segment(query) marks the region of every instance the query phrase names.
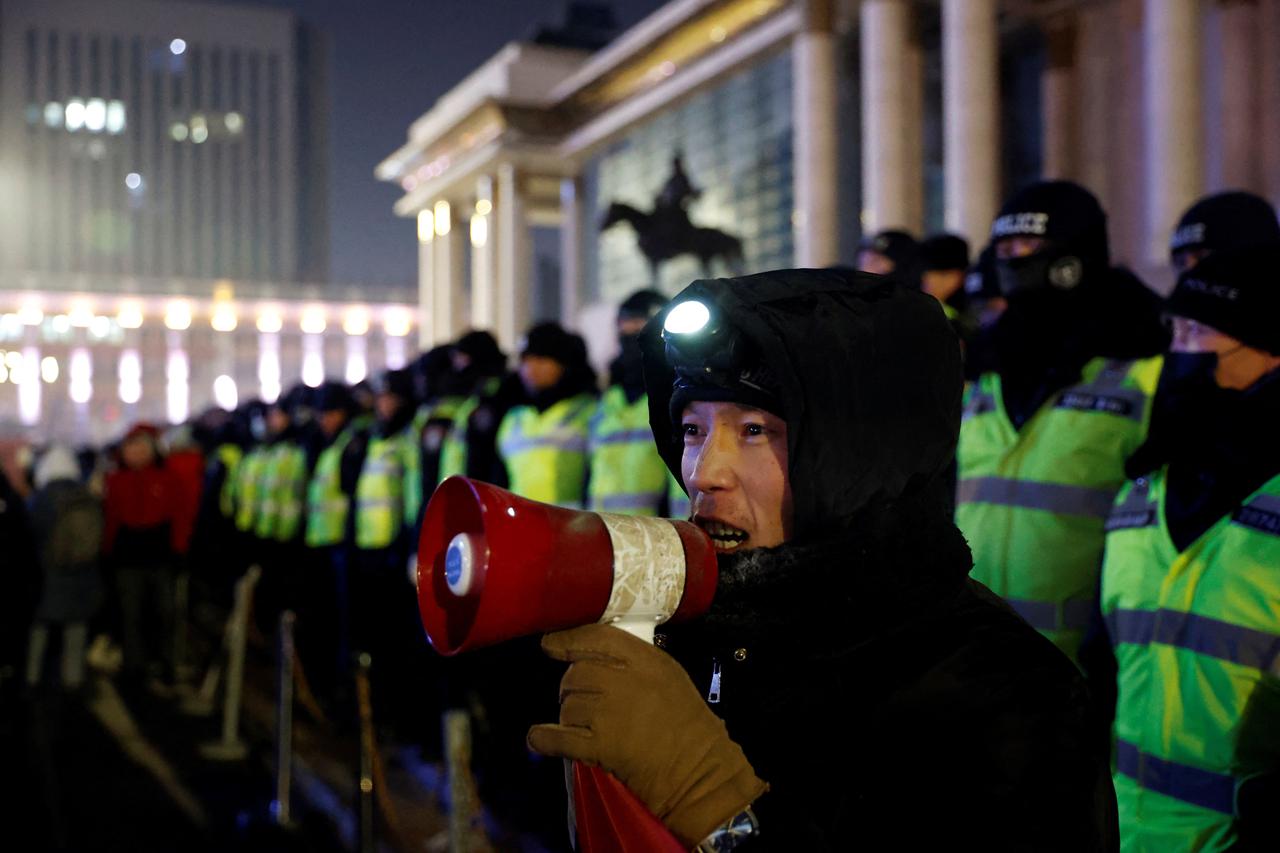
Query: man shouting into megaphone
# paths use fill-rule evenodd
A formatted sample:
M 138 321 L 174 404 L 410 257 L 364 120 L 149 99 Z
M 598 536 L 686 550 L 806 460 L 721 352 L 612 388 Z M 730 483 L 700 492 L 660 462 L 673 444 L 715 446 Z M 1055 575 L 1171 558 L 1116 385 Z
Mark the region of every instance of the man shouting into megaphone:
M 952 521 L 953 463 L 961 410 L 962 383 L 959 344 L 937 301 L 878 276 L 821 270 L 793 270 L 694 283 L 673 300 L 646 330 L 645 372 L 654 437 L 668 465 L 690 494 L 694 520 L 716 544 L 721 577 L 710 613 L 667 634 L 658 648 L 606 624 L 547 634 L 544 651 L 570 664 L 561 684 L 561 720 L 529 731 L 531 749 L 605 768 L 626 784 L 684 845 L 705 850 L 1116 850 L 1115 804 L 1103 744 L 1092 743 L 1086 690 L 1072 663 L 969 575 L 970 550 Z

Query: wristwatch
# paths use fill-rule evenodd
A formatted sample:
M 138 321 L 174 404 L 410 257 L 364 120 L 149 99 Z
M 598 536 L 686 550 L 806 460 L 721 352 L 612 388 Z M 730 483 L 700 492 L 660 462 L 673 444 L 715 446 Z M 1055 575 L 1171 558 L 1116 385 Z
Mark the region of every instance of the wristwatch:
M 695 848 L 695 853 L 726 853 L 737 848 L 749 839 L 758 836 L 760 832 L 758 820 L 751 808 L 747 807 L 725 824 L 715 830 Z

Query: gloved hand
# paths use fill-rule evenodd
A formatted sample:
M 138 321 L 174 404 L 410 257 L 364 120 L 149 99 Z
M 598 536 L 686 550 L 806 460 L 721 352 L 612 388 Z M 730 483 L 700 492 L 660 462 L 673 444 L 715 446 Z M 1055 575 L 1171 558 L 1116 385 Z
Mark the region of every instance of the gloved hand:
M 758 778 L 739 746 L 729 738 L 725 724 L 711 711 L 681 666 L 665 652 L 615 627 L 597 624 L 549 634 L 543 638 L 542 649 L 551 657 L 571 664 L 560 685 L 560 724 L 535 725 L 528 733 L 528 747 L 543 755 L 567 758 L 604 768 L 622 781 L 681 842 L 692 848 L 762 795 L 769 786 Z

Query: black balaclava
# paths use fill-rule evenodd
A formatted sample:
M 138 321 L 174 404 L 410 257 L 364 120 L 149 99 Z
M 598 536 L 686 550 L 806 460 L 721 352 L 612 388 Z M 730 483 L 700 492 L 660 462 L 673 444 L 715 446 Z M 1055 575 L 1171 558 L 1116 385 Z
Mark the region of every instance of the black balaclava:
M 506 369 L 507 359 L 493 336 L 488 331 L 476 330 L 465 334 L 454 344 L 454 350 L 467 358 L 467 366 L 455 370 L 456 383 L 463 393 L 471 394 L 479 392 L 485 382 L 492 378 L 502 376 Z
M 721 579 L 707 625 L 709 630 L 739 630 L 801 644 L 808 624 L 828 618 L 831 608 L 856 623 L 853 633 L 870 632 L 928 608 L 964 584 L 972 558 L 951 517 L 954 486 L 951 476 L 959 426 L 962 385 L 959 341 L 936 299 L 886 277 L 832 270 L 782 270 L 739 278 L 697 281 L 684 290 L 647 326 L 643 342 L 651 424 L 660 454 L 679 480 L 682 460 L 681 401 L 706 399 L 736 402 L 772 411 L 787 422 L 788 469 L 793 505 L 793 537 L 783 545 L 720 555 Z M 708 307 L 710 345 L 700 346 L 691 337 L 668 345 L 661 332 L 682 305 L 697 301 Z
M 628 402 L 635 403 L 645 392 L 642 354 L 640 343 L 640 333 L 619 336 L 620 353 L 609 365 L 609 384 L 621 387 Z M 633 293 L 620 305 L 617 318 L 619 324 L 628 320 L 642 320 L 646 322 L 658 313 L 667 302 L 667 297 L 655 290 L 645 289 Z
M 521 357 L 532 355 L 550 358 L 560 363 L 565 369 L 561 378 L 555 385 L 529 395 L 530 402 L 541 413 L 560 401 L 585 392 L 596 393 L 596 376 L 588 361 L 585 343 L 581 337 L 564 329 L 556 322 L 549 321 L 537 324 L 530 329 L 521 350 Z
M 395 434 L 405 427 L 413 418 L 417 402 L 415 396 L 415 380 L 410 370 L 406 368 L 386 370 L 372 385 L 376 395 L 392 394 L 400 398 L 401 404 L 389 419 L 378 418 L 376 429 L 378 434 L 384 438 Z
M 1081 186 L 1067 181 L 1038 182 L 1013 195 L 991 227 L 993 244 L 1012 236 L 1042 238 L 1044 247 L 1026 257 L 994 260 L 995 277 L 1009 305 L 982 344 L 990 351 L 972 353 L 976 362 L 994 364 L 1002 379 L 1005 407 L 1018 429 L 1052 394 L 1078 380 L 1083 366 L 1094 357 L 1129 359 L 1158 354 L 1164 349 L 1169 336 L 1159 317 L 1160 298 L 1127 270 L 1110 268 L 1105 215 L 1095 198 Z
M 1273 207 L 1264 199 L 1254 194 L 1241 191 L 1230 191 L 1210 195 L 1196 202 L 1183 215 L 1174 231 L 1170 241 L 1170 257 L 1189 250 L 1226 251 L 1276 243 L 1280 243 L 1280 222 Z
M 414 397 L 420 402 L 429 403 L 455 392 L 452 377 L 452 346 L 447 344 L 434 347 L 422 354 L 411 364 L 410 369 L 414 383 Z

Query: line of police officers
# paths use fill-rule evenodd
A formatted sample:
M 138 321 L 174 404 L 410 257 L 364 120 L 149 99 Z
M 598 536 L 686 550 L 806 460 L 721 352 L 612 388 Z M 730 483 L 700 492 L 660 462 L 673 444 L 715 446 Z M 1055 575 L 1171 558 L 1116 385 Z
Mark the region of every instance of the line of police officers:
M 966 274 L 968 247 L 947 236 L 918 245 L 899 231 L 876 235 L 863 245 L 860 267 L 897 275 L 937 296 L 961 334 L 970 376 L 957 459 L 956 519 L 974 551 L 974 574 L 1088 672 L 1101 701 L 1100 724 L 1113 740 L 1122 837 L 1125 850 L 1217 850 L 1251 844 L 1280 850 L 1280 391 L 1280 288 L 1266 279 L 1280 274 L 1280 225 L 1270 204 L 1245 192 L 1214 195 L 1188 209 L 1170 243 L 1179 284 L 1166 304 L 1127 270 L 1111 265 L 1105 214 L 1092 194 L 1069 182 L 1044 182 L 1015 193 L 992 226 L 991 242 Z M 550 322 L 529 330 L 515 374 L 489 334 L 475 331 L 366 387 L 297 388 L 267 408 L 246 407 L 214 455 L 212 475 L 219 512 L 249 545 L 244 558 L 264 565 L 263 609 L 297 608 L 302 652 L 321 695 L 340 697 L 350 647 L 374 651 L 378 705 L 429 743 L 435 736 L 439 686 L 432 681 L 410 580 L 420 511 L 438 480 L 457 473 L 497 483 L 534 500 L 604 511 L 685 517 L 689 503 L 654 448 L 640 362 L 639 332 L 666 300 L 654 291 L 640 291 L 624 302 L 618 314 L 619 353 L 602 396 L 581 338 Z M 257 424 L 257 442 L 249 440 L 244 423 Z

